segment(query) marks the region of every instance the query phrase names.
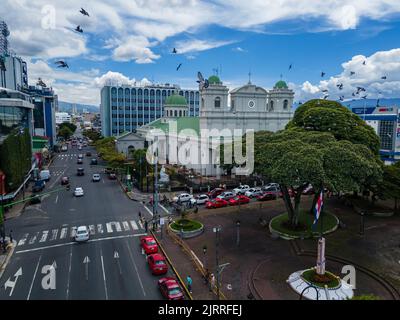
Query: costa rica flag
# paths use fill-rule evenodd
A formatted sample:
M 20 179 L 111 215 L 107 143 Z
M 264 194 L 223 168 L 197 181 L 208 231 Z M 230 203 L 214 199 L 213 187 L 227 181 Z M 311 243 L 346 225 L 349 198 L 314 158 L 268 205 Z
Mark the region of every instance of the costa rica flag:
M 318 198 L 317 202 L 315 206 L 314 212 L 315 214 L 315 218 L 313 224 L 314 226 L 317 223 L 321 213 L 323 205 L 323 190 L 322 190 Z

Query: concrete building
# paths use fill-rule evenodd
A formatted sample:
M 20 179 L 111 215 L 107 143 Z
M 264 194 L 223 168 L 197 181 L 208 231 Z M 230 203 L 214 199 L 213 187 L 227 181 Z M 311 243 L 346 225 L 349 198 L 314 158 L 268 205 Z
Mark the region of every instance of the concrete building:
M 194 117 L 199 115 L 199 94 L 198 90 L 185 90 L 176 85 L 165 84 L 165 85 L 126 86 L 106 86 L 101 89 L 101 103 L 100 108 L 102 128 L 102 135 L 106 137 L 111 136 L 117 136 L 127 131 L 132 132 L 144 125 L 163 117 L 165 100 L 175 92 L 184 97 L 188 103 L 187 115 Z
M 65 122 L 71 123 L 71 115 L 65 112 L 56 112 L 55 115 L 55 120 L 57 125 L 59 125 Z
M 378 106 L 374 107 L 358 107 L 350 109 L 361 118 L 369 125 L 373 128 L 379 137 L 381 142 L 380 154 L 381 158 L 385 163 L 389 164 L 400 160 L 400 109 L 396 106 Z

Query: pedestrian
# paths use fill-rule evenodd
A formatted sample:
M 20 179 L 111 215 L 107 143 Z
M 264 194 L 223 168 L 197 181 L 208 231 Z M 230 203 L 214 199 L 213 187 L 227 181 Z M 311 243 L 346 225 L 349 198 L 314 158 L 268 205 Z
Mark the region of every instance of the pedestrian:
M 139 211 L 138 215 L 140 222 L 142 220 L 142 216 L 141 211 Z
M 190 275 L 188 275 L 186 279 L 188 291 L 191 293 L 192 293 L 192 279 Z
M 211 273 L 210 280 L 210 291 L 212 291 L 215 286 L 215 277 L 213 273 Z
M 146 234 L 148 231 L 148 223 L 146 219 L 144 223 L 145 230 Z

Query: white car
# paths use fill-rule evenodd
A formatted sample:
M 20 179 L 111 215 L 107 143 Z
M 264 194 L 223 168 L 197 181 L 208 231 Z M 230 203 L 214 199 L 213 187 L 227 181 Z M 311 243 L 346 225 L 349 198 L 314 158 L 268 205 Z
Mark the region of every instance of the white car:
M 220 194 L 220 195 L 216 197 L 218 199 L 229 200 L 235 197 L 237 195 L 234 192 L 226 191 Z
M 190 194 L 186 193 L 183 193 L 179 195 L 178 196 L 176 201 L 179 202 L 185 202 L 192 201 L 190 200 L 194 197 Z
M 192 197 L 191 202 L 193 204 L 198 204 L 196 205 L 205 204 L 208 200 L 209 202 L 209 197 L 205 194 L 201 194 L 203 195 L 200 195 L 194 199 Z
M 244 193 L 250 189 L 251 188 L 247 185 L 242 185 L 238 187 L 234 189 L 233 188 L 233 192 L 235 192 L 235 193 L 240 195 L 242 194 L 246 194 Z
M 255 197 L 264 193 L 262 191 L 261 188 L 250 188 L 249 190 L 245 192 L 245 196 L 249 197 L 250 198 L 251 198 Z
M 75 235 L 75 241 L 80 242 L 88 241 L 89 239 L 89 231 L 88 227 L 84 226 L 81 226 L 77 228 Z
M 75 188 L 74 192 L 74 196 L 79 197 L 79 196 L 83 196 L 84 194 L 83 188 L 82 187 L 79 187 Z
M 93 173 L 92 180 L 94 182 L 98 182 L 102 179 L 101 178 L 100 174 L 96 173 L 94 175 Z
M 63 145 L 61 148 L 61 151 L 65 152 L 65 151 L 69 150 L 68 149 L 67 145 Z

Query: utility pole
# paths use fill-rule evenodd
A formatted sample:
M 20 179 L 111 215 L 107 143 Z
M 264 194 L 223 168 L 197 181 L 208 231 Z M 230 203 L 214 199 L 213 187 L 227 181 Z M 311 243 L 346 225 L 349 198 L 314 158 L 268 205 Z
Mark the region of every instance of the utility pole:
M 218 255 L 219 237 L 219 233 L 221 229 L 220 227 L 214 227 L 213 230 L 216 235 L 215 242 L 215 246 L 216 246 L 215 250 L 216 254 L 216 272 L 217 290 L 217 300 L 221 299 L 220 298 L 220 293 L 219 272 L 219 259 Z

